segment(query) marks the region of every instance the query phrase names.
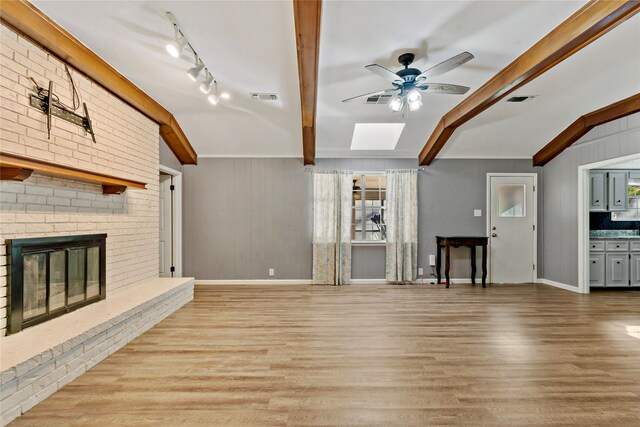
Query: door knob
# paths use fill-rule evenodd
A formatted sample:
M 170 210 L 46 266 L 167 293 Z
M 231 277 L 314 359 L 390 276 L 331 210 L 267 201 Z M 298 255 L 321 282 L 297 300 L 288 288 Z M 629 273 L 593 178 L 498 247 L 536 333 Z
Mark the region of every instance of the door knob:
M 497 234 L 496 233 L 492 233 L 491 237 L 492 236 L 493 237 L 497 237 Z

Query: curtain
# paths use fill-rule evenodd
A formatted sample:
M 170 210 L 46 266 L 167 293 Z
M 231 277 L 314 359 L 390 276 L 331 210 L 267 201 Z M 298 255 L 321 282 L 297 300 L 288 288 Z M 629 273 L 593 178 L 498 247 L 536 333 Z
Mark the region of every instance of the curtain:
M 387 210 L 386 215 L 387 234 L 386 253 L 386 280 L 399 283 L 413 282 L 417 277 L 417 223 L 418 219 L 417 198 L 417 170 L 390 170 L 386 171 Z
M 333 171 L 329 172 L 316 172 L 313 176 L 314 187 L 313 232 L 313 284 L 349 285 L 351 277 L 351 210 L 352 172 L 345 172 Z

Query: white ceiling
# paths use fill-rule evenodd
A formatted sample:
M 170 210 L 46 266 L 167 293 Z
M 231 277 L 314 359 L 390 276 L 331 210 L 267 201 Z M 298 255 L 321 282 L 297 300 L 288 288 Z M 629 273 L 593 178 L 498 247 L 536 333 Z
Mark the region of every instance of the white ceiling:
M 300 100 L 292 3 L 288 1 L 171 1 L 167 2 L 149 1 L 51 1 L 33 0 L 34 4 L 162 105 L 173 113 L 198 155 L 302 157 Z M 186 70 L 194 65 L 191 56 L 186 54 L 180 59 L 169 57 L 164 47 L 173 37 L 173 28 L 165 16 L 165 11 L 171 11 L 197 52 L 214 74 L 221 90 L 229 91 L 232 98 L 213 107 L 198 89 L 198 85 L 187 77 Z M 249 92 L 277 92 L 280 99 L 275 102 L 262 102 L 250 99 Z
M 526 95 L 539 95 L 535 99 L 518 104 L 508 103 L 503 99 L 478 116 L 458 129 L 441 152 L 439 157 L 458 158 L 529 158 L 583 114 L 596 110 L 640 92 L 640 15 L 636 15 L 545 73 L 514 92 L 509 96 Z
M 367 2 L 324 2 L 322 19 L 317 126 L 317 152 L 320 157 L 353 156 L 416 157 L 442 116 L 579 8 L 585 2 L 533 1 L 454 1 L 426 2 L 371 1 Z M 366 64 L 377 63 L 394 71 L 401 69 L 397 61 L 398 55 L 407 51 L 416 53 L 416 60 L 412 66 L 423 70 L 466 50 L 476 56 L 473 60 L 446 74 L 435 79 L 439 82 L 464 85 L 472 87 L 466 96 L 423 93 L 423 108 L 409 114 L 404 131 L 394 151 L 350 152 L 349 145 L 355 122 L 400 122 L 406 120 L 398 113 L 392 113 L 386 105 L 367 105 L 363 102 L 341 103 L 342 99 L 390 87 L 386 81 L 363 68 Z
M 300 103 L 293 15 L 291 1 L 260 1 L 86 2 L 34 0 L 36 5 L 174 114 L 199 156 L 245 156 L 298 157 L 302 155 Z M 423 108 L 405 118 L 382 105 L 366 105 L 362 102 L 342 104 L 344 98 L 389 87 L 386 81 L 363 68 L 372 62 L 398 71 L 397 55 L 407 51 L 417 54 L 413 66 L 422 70 L 466 50 L 475 55 L 475 59 L 440 77 L 436 81 L 471 86 L 471 93 L 583 5 L 586 1 L 324 1 L 323 6 L 320 51 L 317 120 L 317 157 L 416 157 L 441 117 L 465 97 L 423 93 Z M 457 130 L 438 157 L 461 158 L 528 158 L 580 115 L 640 91 L 640 16 L 636 16 L 513 94 L 540 95 L 534 100 L 517 105 L 501 101 Z M 230 91 L 232 98 L 213 108 L 184 71 L 192 66 L 190 56 L 179 59 L 170 58 L 164 47 L 174 34 L 163 12 L 172 11 L 192 44 L 214 73 L 222 90 Z M 407 121 L 395 151 L 350 150 L 355 123 L 399 123 Z M 251 100 L 248 92 L 277 92 L 281 99 L 274 103 Z

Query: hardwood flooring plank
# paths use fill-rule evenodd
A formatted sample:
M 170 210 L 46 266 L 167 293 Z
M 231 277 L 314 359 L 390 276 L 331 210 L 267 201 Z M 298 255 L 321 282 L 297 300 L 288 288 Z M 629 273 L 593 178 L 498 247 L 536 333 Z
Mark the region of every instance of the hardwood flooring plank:
M 10 425 L 67 426 L 178 425 L 269 426 L 541 426 L 640 425 L 640 341 L 636 332 L 640 324 L 640 291 L 615 291 L 578 295 L 542 285 L 469 286 L 459 285 L 449 289 L 431 285 L 401 286 L 384 285 L 318 286 L 197 286 L 194 300 L 16 420 Z

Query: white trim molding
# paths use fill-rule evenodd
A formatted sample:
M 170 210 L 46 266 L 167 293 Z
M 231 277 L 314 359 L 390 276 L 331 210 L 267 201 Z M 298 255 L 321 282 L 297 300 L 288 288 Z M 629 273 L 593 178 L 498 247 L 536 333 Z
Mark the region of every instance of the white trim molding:
M 569 291 L 576 293 L 589 293 L 587 292 L 582 292 L 578 287 L 554 281 L 547 279 L 541 278 L 536 282 L 538 283 L 550 286 Z
M 310 285 L 314 283 L 311 279 L 274 279 L 270 280 L 256 279 L 249 279 L 217 280 L 195 279 L 195 285 L 217 286 L 222 285 Z
M 640 154 L 629 155 L 577 166 L 578 175 L 577 180 L 578 187 L 577 191 L 578 199 L 578 265 L 578 288 L 581 293 L 588 294 L 590 289 L 589 284 L 589 270 L 587 267 L 589 264 L 589 251 L 588 247 L 589 237 L 589 200 L 590 170 L 605 168 L 616 164 L 640 159 Z
M 182 277 L 183 262 L 182 258 L 183 238 L 183 184 L 182 179 L 183 177 L 182 172 L 159 164 L 159 171 L 168 174 L 172 176 L 172 181 L 175 190 L 172 193 L 173 213 L 172 217 L 173 223 L 173 264 L 175 268 L 174 277 Z

